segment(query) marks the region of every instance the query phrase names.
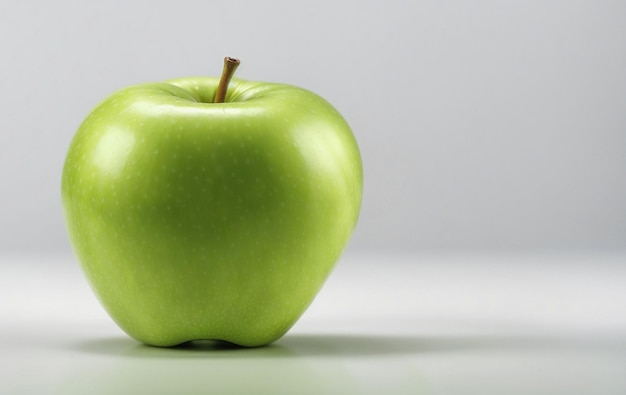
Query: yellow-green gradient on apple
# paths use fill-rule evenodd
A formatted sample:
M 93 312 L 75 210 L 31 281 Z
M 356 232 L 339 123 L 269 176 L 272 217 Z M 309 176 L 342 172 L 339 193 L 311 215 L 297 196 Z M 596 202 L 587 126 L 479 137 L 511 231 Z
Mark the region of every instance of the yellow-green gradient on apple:
M 327 101 L 307 90 L 288 85 L 232 79 L 223 103 L 214 103 L 219 78 L 197 77 L 137 85 L 121 90 L 100 103 L 83 122 L 72 141 L 62 174 L 62 198 L 68 233 L 81 266 L 103 306 L 124 331 L 137 340 L 151 345 L 170 346 L 198 339 L 220 339 L 247 347 L 269 344 L 285 334 L 307 308 L 336 263 L 356 226 L 362 195 L 362 165 L 357 143 L 347 122 Z

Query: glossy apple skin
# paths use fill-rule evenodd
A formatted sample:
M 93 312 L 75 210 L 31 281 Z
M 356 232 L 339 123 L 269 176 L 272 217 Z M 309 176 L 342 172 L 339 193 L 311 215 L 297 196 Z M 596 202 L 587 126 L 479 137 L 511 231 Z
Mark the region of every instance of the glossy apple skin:
M 198 339 L 223 340 L 247 347 L 269 344 L 287 332 L 312 301 L 343 251 L 356 225 L 362 197 L 362 167 L 358 146 L 348 124 L 328 102 L 307 90 L 287 85 L 232 80 L 225 103 L 211 103 L 219 80 L 201 77 L 132 86 L 117 92 L 97 106 L 79 128 L 71 144 L 62 174 L 62 199 L 68 233 L 81 266 L 103 306 L 122 329 L 135 339 L 150 345 L 171 346 Z

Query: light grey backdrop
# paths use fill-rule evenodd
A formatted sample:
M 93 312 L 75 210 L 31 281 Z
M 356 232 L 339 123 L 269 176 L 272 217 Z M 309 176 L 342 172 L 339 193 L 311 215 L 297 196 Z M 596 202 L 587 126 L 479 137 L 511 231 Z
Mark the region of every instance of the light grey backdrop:
M 626 1 L 620 1 L 276 1 L 109 1 L 91 2 L 3 1 L 0 7 L 0 182 L 0 251 L 69 251 L 61 211 L 59 188 L 64 155 L 76 127 L 95 104 L 111 92 L 131 84 L 191 75 L 219 74 L 223 55 L 238 56 L 244 61 L 237 74 L 240 78 L 285 82 L 309 88 L 330 100 L 350 122 L 361 146 L 365 169 L 365 195 L 360 224 L 350 248 L 354 250 L 579 249 L 626 248 Z

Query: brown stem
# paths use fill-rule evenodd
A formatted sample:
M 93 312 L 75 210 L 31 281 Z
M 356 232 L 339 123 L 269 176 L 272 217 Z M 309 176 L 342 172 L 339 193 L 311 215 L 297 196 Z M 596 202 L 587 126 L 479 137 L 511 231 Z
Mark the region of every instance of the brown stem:
M 224 67 L 215 96 L 214 103 L 223 103 L 225 99 L 229 83 L 236 70 L 240 63 L 240 60 L 235 58 L 229 57 L 224 57 Z

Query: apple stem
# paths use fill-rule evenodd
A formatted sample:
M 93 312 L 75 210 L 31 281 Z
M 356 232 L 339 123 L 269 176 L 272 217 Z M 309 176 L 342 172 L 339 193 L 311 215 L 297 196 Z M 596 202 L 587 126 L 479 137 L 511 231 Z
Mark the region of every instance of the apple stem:
M 223 103 L 225 99 L 229 83 L 236 70 L 240 63 L 240 60 L 235 58 L 229 57 L 225 57 L 223 70 L 216 93 L 214 99 L 214 103 Z

